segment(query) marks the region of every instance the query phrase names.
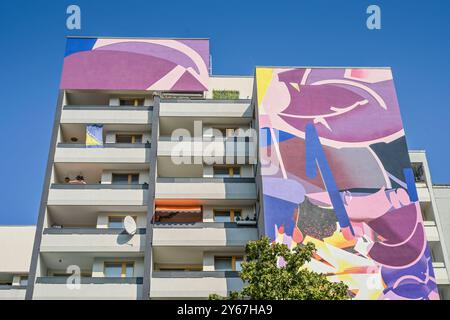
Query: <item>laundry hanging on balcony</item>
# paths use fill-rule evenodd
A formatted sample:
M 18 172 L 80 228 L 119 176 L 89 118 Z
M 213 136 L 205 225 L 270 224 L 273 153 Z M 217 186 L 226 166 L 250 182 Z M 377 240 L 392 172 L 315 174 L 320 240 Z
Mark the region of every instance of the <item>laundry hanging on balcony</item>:
M 91 124 L 93 125 L 87 125 L 86 128 L 86 147 L 89 148 L 99 148 L 103 147 L 103 125 L 95 124 Z

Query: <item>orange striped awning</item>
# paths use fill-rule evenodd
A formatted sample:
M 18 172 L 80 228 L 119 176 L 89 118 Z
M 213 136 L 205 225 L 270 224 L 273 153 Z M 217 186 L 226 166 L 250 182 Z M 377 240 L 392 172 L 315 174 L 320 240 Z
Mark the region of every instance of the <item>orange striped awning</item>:
M 159 213 L 201 213 L 202 211 L 202 207 L 200 206 L 156 206 L 155 211 Z

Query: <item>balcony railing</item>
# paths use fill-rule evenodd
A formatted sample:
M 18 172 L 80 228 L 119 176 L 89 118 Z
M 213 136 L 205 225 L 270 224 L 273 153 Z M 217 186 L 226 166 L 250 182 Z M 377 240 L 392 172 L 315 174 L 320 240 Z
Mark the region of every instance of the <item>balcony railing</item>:
M 188 99 L 162 99 L 160 103 L 160 116 L 186 116 L 209 117 L 246 118 L 251 119 L 253 116 L 253 108 L 251 104 L 251 100 L 244 99 L 236 100 L 224 100 L 204 99 L 200 100 Z
M 145 111 L 149 111 L 153 110 L 153 106 L 121 106 L 101 105 L 65 105 L 62 110 L 130 110 Z
M 158 298 L 206 298 L 211 294 L 218 294 L 226 297 L 230 291 L 241 291 L 243 283 L 239 276 L 239 273 L 234 271 L 156 271 L 152 273 L 151 297 Z
M 80 284 L 143 284 L 143 278 L 141 277 L 80 277 Z M 68 277 L 39 277 L 36 279 L 36 283 L 45 284 L 67 284 Z
M 51 189 L 57 189 L 82 190 L 87 189 L 94 190 L 117 189 L 128 189 L 126 190 L 132 189 L 136 190 L 143 189 L 148 189 L 148 184 L 74 184 L 66 183 L 62 184 L 55 183 L 51 184 Z
M 153 245 L 156 246 L 213 246 L 222 247 L 229 246 L 244 247 L 250 241 L 258 240 L 258 235 L 256 225 L 248 226 L 241 226 L 234 223 L 212 223 L 155 223 L 153 233 Z
M 25 294 L 27 286 L 5 285 L 0 285 L 0 300 L 22 300 L 25 298 Z
M 103 143 L 103 148 L 149 148 L 151 147 L 151 143 L 105 143 L 104 145 Z M 60 148 L 79 148 L 92 149 L 90 148 L 86 148 L 86 144 L 74 143 L 58 143 L 57 147 Z M 98 148 L 91 148 L 94 149 L 100 149 Z
M 34 288 L 33 299 L 91 299 L 95 300 L 100 299 L 127 299 L 134 300 L 139 299 L 142 295 L 142 289 L 143 277 L 128 278 L 94 277 L 80 277 L 80 287 L 71 287 L 67 284 L 73 284 L 68 277 L 37 277 Z
M 216 228 L 220 229 L 233 228 L 237 228 L 241 229 L 248 228 L 256 228 L 256 221 L 251 220 L 248 222 L 255 222 L 255 224 L 242 224 L 231 222 L 158 222 L 154 223 L 154 228 L 199 228 L 197 229 L 206 228 Z
M 61 118 L 61 124 L 71 124 L 80 123 L 84 124 L 93 123 L 116 124 L 150 124 L 152 115 L 152 107 L 109 106 L 101 105 L 67 105 L 63 107 Z
M 158 177 L 157 180 L 158 183 L 255 183 L 255 178 L 253 177 L 239 177 L 233 178 L 235 177 L 225 178 L 206 178 L 200 177 L 196 178 L 180 178 L 162 177 Z
M 172 178 L 160 177 L 156 179 L 156 197 L 161 198 L 173 199 L 177 198 L 196 199 L 242 199 L 251 200 L 256 199 L 256 189 L 255 178 L 251 177 L 245 178 L 206 178 L 201 177 L 195 178 Z
M 154 271 L 152 275 L 153 278 L 206 278 L 204 277 L 213 278 L 239 278 L 239 271 Z
M 124 229 L 104 228 L 74 228 L 68 227 L 70 228 L 61 227 L 63 228 L 45 228 L 42 234 L 57 235 L 114 235 L 127 234 Z M 138 228 L 135 234 L 138 235 L 146 234 L 146 228 Z
M 41 252 L 111 252 L 115 253 L 120 252 L 143 252 L 145 249 L 145 238 L 146 230 L 141 228 L 137 230 L 136 234 L 132 235 L 128 234 L 122 229 L 106 229 L 84 228 L 46 228 L 43 232 L 43 236 L 41 244 Z

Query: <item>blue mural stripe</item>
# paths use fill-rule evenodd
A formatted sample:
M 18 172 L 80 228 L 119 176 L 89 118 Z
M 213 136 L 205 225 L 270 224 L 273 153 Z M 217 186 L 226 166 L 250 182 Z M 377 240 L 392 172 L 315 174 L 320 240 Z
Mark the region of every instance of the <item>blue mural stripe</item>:
M 97 38 L 68 38 L 66 42 L 66 44 L 65 57 L 78 52 L 89 51 L 93 48 L 97 40 Z
M 307 124 L 305 132 L 306 134 L 305 138 L 306 148 L 306 169 L 305 167 L 306 175 L 313 180 L 317 175 L 317 167 L 319 167 L 323 181 L 330 198 L 340 226 L 342 228 L 349 227 L 353 235 L 355 235 L 354 231 L 352 227 L 347 213 L 335 181 L 330 168 L 318 136 L 315 126 L 312 124 Z
M 415 182 L 414 175 L 412 168 L 405 168 L 403 171 L 405 178 L 407 186 L 407 191 L 412 202 L 417 202 L 418 200 L 418 196 Z

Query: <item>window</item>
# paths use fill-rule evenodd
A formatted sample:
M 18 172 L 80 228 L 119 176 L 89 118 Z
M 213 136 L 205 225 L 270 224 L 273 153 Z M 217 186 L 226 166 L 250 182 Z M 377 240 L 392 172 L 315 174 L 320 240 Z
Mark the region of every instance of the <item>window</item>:
M 240 177 L 240 167 L 224 166 L 214 166 L 213 168 L 213 172 L 215 177 Z
M 129 277 L 133 277 L 134 275 L 134 263 L 132 262 L 106 262 L 104 266 L 104 273 L 105 277 L 124 277 L 122 278 Z
M 241 265 L 243 261 L 243 257 L 234 257 L 235 259 L 235 264 L 234 262 L 235 267 L 235 271 L 242 271 L 242 269 Z
M 214 210 L 214 221 L 217 222 L 235 222 L 235 221 L 240 219 L 241 215 L 241 212 L 238 210 L 231 209 L 227 210 Z M 236 218 L 240 217 L 239 218 L 239 219 Z
M 232 257 L 215 257 L 214 266 L 215 264 L 215 270 L 218 271 L 231 271 L 232 269 Z
M 119 101 L 120 106 L 143 106 L 144 104 L 145 99 L 143 98 L 120 98 Z
M 241 271 L 241 265 L 243 261 L 243 257 L 241 256 L 216 256 L 214 260 L 215 270 L 218 271 Z
M 423 164 L 421 163 L 412 163 L 412 167 L 415 180 L 415 182 L 425 182 L 424 171 Z
M 124 227 L 124 222 L 125 216 L 112 216 L 108 217 L 108 228 L 113 229 L 123 229 Z M 136 217 L 134 217 L 133 218 L 136 222 Z
M 139 174 L 112 174 L 112 183 L 115 184 L 138 184 L 139 182 Z
M 124 218 L 122 217 L 109 217 L 108 224 L 108 228 L 119 229 L 123 229 L 124 227 Z
M 116 143 L 131 143 L 133 144 L 138 143 L 142 143 L 142 135 L 140 134 L 117 134 L 116 137 Z
M 234 136 L 238 129 L 236 128 L 228 127 L 230 128 L 213 128 L 220 131 L 223 137 L 232 137 Z

